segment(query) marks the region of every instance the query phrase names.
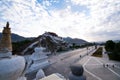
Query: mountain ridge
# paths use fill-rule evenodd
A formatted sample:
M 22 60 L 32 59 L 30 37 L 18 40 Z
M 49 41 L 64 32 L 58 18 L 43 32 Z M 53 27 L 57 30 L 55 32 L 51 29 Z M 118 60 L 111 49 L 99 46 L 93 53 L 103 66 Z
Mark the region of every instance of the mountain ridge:
M 26 40 L 32 40 L 39 37 L 40 36 L 36 37 L 27 37 L 27 38 L 14 33 L 12 33 L 11 36 L 12 42 L 14 42 Z M 78 44 L 82 43 L 82 44 L 87 42 L 89 42 L 83 39 L 75 38 L 67 37 L 63 37 L 63 40 L 67 41 L 67 42 L 72 44 L 73 43 Z M 0 40 L 2 36 L 2 33 L 0 33 Z
M 81 45 L 86 43 L 90 43 L 87 41 L 82 39 L 76 38 L 66 37 L 62 39 L 66 40 L 65 41 L 71 44 L 73 44 L 73 43 L 77 45 Z
M 11 36 L 12 42 L 16 42 L 26 40 L 31 40 L 35 38 L 33 37 L 29 37 L 27 38 L 14 33 L 11 33 Z M 0 33 L 0 40 L 2 37 L 2 33 Z

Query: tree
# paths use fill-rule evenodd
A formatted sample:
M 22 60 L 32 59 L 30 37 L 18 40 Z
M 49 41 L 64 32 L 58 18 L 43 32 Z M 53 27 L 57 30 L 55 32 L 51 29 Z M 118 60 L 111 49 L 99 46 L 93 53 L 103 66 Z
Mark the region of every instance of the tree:
M 109 59 L 116 60 L 120 61 L 120 41 L 119 43 L 115 43 L 111 40 L 110 40 L 106 42 L 105 47 L 106 51 L 112 52 L 110 53 L 112 54 L 108 54 L 109 58 Z
M 13 52 L 12 50 L 13 54 L 17 54 L 21 55 L 21 52 L 33 41 L 29 40 L 22 40 L 24 41 L 12 42 Z
M 118 43 L 116 43 L 115 46 L 113 53 L 117 55 L 116 56 L 120 57 L 120 42 Z
M 115 47 L 115 51 L 118 52 L 120 52 L 120 42 L 118 43 L 116 43 Z
M 108 51 L 112 52 L 113 51 L 115 47 L 115 43 L 111 40 L 109 40 L 105 43 L 105 47 L 106 51 Z

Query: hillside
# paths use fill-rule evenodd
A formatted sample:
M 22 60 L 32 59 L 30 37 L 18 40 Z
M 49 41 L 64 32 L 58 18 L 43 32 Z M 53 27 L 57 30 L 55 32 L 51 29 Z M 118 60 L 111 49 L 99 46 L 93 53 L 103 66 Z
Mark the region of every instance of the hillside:
M 11 36 L 12 42 L 16 42 L 26 40 L 31 40 L 35 38 L 26 38 L 22 36 L 18 35 L 14 33 L 12 33 Z M 2 33 L 0 33 L 0 40 L 2 36 Z
M 51 32 L 45 32 L 45 33 L 34 39 L 30 45 L 21 53 L 24 54 L 31 54 L 33 52 L 34 48 L 38 46 L 45 47 L 46 49 L 46 51 L 48 51 L 52 53 L 53 54 L 55 54 L 57 50 L 63 49 L 62 50 L 67 48 L 67 43 L 62 39 L 63 38 L 59 36 L 55 33 Z
M 32 54 L 34 52 L 34 48 L 38 46 L 41 46 L 46 48 L 46 50 L 52 52 L 50 53 L 55 53 L 57 51 L 62 51 L 70 49 L 70 45 L 74 43 L 74 44 L 78 45 L 82 45 L 88 43 L 87 41 L 81 39 L 75 38 L 74 39 L 69 37 L 65 38 L 59 36 L 55 33 L 51 32 L 45 32 L 45 33 L 37 37 L 33 38 L 26 38 L 13 33 L 12 34 L 11 39 L 12 37 L 13 47 L 13 53 L 16 54 Z M 1 39 L 2 35 L 0 32 L 0 37 Z
M 75 38 L 65 37 L 67 38 L 62 38 L 68 43 L 73 44 L 73 43 L 77 45 L 80 45 L 88 43 L 88 42 L 82 39 Z

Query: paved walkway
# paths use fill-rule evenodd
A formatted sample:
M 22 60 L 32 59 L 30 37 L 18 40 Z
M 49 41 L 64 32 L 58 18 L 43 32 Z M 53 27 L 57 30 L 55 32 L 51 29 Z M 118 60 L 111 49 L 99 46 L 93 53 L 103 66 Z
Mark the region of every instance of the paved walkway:
M 65 53 L 55 56 L 51 57 L 50 60 L 52 62 L 51 66 L 50 66 L 44 70 L 47 76 L 48 75 L 49 75 L 53 73 L 58 73 L 62 74 L 65 78 L 68 78 L 68 76 L 70 72 L 70 65 L 75 63 L 84 57 L 89 55 L 87 55 L 89 51 L 90 52 L 93 53 L 90 51 L 94 51 L 91 47 L 88 52 L 86 49 L 87 48 L 82 48 L 84 49 L 80 49 L 72 51 Z M 80 57 L 81 55 L 81 58 Z
M 85 72 L 86 77 L 87 75 L 87 80 L 120 80 L 120 69 L 119 65 L 120 67 L 120 62 L 115 61 L 111 60 L 109 60 L 107 55 L 105 54 L 104 53 L 104 52 L 105 51 L 103 47 L 103 57 L 102 58 L 89 56 L 84 57 L 83 59 L 78 62 L 78 63 L 83 65 Z
M 120 80 L 120 62 L 115 61 L 111 60 L 109 60 L 107 54 L 104 54 L 105 50 L 104 48 L 103 51 L 103 56 L 102 58 L 96 57 L 91 56 L 92 54 L 95 50 L 91 47 L 87 52 L 87 49 L 86 48 L 80 49 L 75 50 L 63 53 L 59 54 L 61 55 L 50 56 L 49 59 L 51 63 L 51 64 L 48 68 L 44 69 L 46 75 L 49 75 L 53 73 L 59 73 L 63 75 L 64 76 L 68 79 L 68 76 L 70 72 L 70 65 L 75 63 L 82 64 L 84 68 L 84 75 L 86 75 L 87 79 L 88 80 Z M 30 76 L 28 80 L 33 80 L 30 78 L 34 78 L 36 73 L 32 73 L 29 75 L 27 76 Z
M 71 64 L 75 63 L 82 64 L 84 68 L 84 75 L 86 75 L 87 79 L 88 80 L 120 80 L 120 62 L 109 60 L 107 54 L 104 54 L 105 50 L 103 48 L 103 56 L 102 58 L 96 57 L 92 57 L 91 54 L 96 50 L 92 50 L 92 48 L 88 51 L 87 52 L 86 48 L 82 49 L 80 49 L 72 51 L 62 54 L 51 57 L 50 59 L 52 63 L 53 64 L 46 69 L 45 70 L 46 75 L 49 75 L 53 73 L 57 73 L 56 72 L 61 74 L 67 78 L 68 78 L 68 76 L 70 72 L 70 68 L 69 68 Z M 89 55 L 86 54 L 90 53 L 89 54 Z M 108 64 L 108 66 L 105 65 Z M 81 54 L 81 59 L 80 57 Z
M 101 58 L 108 60 L 109 60 L 108 54 L 105 53 L 106 51 L 103 45 L 103 50 L 102 55 L 103 57 Z

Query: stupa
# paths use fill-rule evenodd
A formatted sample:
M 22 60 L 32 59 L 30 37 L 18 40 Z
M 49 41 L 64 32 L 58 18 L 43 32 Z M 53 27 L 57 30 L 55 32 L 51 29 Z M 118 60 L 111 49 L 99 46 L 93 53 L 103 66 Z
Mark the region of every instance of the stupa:
M 12 52 L 11 54 L 12 49 L 11 38 L 11 32 L 9 26 L 9 22 L 7 22 L 6 27 L 5 26 L 2 33 L 2 37 L 0 41 L 0 57 L 8 57 L 12 56 Z
M 28 73 L 38 71 L 40 69 L 42 69 L 48 66 L 49 65 L 50 65 L 49 61 L 48 60 L 48 56 L 46 54 L 48 53 L 43 51 L 46 49 L 42 47 L 38 47 L 34 48 L 34 50 L 35 51 L 30 57 L 30 59 L 28 63 L 30 65 L 27 71 L 25 72 Z
M 11 36 L 11 32 L 9 26 L 9 22 L 7 22 L 6 27 L 5 26 L 2 33 L 2 37 L 0 41 L 0 80 L 26 80 L 26 78 L 21 77 L 24 71 L 25 67 L 25 61 L 24 57 L 20 56 L 14 56 L 12 55 L 12 51 Z

